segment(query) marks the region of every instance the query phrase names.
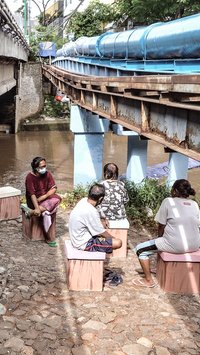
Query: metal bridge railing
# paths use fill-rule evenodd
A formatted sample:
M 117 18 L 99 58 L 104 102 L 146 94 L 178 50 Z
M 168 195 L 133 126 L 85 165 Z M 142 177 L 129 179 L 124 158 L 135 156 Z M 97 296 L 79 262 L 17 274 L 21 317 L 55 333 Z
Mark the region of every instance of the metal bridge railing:
M 2 31 L 8 34 L 14 38 L 19 43 L 25 48 L 25 50 L 29 51 L 30 49 L 27 42 L 22 33 L 14 17 L 10 11 L 5 1 L 4 0 L 0 0 L 0 23 Z

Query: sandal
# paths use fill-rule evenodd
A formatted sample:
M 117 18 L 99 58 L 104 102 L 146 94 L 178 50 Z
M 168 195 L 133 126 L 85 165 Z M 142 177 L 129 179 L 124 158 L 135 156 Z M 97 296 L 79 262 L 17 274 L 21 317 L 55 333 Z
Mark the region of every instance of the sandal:
M 55 241 L 50 241 L 52 242 L 47 242 L 47 244 L 51 247 L 57 247 L 57 242 Z
M 135 286 L 149 288 L 153 288 L 158 286 L 158 284 L 159 283 L 155 282 L 151 284 L 149 284 L 145 283 L 144 279 L 133 279 L 132 282 Z
M 117 275 L 116 273 L 110 270 L 111 271 L 106 272 L 104 276 L 104 281 L 109 281 L 113 279 L 113 277 Z
M 110 286 L 116 286 L 123 282 L 123 280 L 121 276 L 119 275 L 115 275 L 115 277 L 114 275 L 109 283 Z

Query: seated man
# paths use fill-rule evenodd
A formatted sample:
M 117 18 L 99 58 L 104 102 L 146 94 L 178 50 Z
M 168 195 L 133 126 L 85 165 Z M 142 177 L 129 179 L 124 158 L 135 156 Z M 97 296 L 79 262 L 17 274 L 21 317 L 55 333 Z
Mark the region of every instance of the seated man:
M 112 236 L 104 227 L 102 223 L 98 212 L 96 206 L 100 204 L 104 197 L 105 193 L 105 188 L 103 185 L 95 183 L 96 184 L 92 185 L 89 191 L 88 196 L 80 200 L 71 212 L 69 220 L 69 232 L 72 245 L 76 248 L 81 250 L 90 251 L 97 251 L 109 253 L 112 253 L 113 249 L 119 249 L 122 245 L 122 241 Z

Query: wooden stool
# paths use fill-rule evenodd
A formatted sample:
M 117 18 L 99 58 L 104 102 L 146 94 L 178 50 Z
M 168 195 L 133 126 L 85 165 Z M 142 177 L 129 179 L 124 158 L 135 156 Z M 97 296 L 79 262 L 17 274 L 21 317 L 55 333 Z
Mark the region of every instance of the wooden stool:
M 200 250 L 192 253 L 180 254 L 173 254 L 165 252 L 158 253 L 157 269 L 157 273 L 156 275 L 160 286 L 164 291 L 188 294 L 200 293 Z
M 41 215 L 40 217 L 32 216 L 31 218 L 27 218 L 24 211 L 22 209 L 22 230 L 23 236 L 34 241 L 41 241 L 39 240 L 45 241 L 48 239 L 49 241 L 54 240 L 55 240 L 56 232 L 56 212 L 51 215 L 52 224 L 51 225 L 47 234 L 45 231 L 43 225 L 43 218 Z
M 106 253 L 100 252 L 91 252 L 79 250 L 73 247 L 70 241 L 65 241 L 65 253 L 67 260 L 66 259 L 67 275 L 67 282 L 69 290 L 84 291 L 102 291 L 103 287 L 103 263 L 106 257 Z
M 14 219 L 20 217 L 20 199 L 21 191 L 10 186 L 0 187 L 0 220 L 5 220 Z
M 127 219 L 123 219 L 123 220 L 109 221 L 109 227 L 108 232 L 113 236 L 117 238 L 122 240 L 122 247 L 119 249 L 113 250 L 113 252 L 112 254 L 108 254 L 108 257 L 125 257 L 126 259 L 127 253 L 127 236 L 129 227 L 129 223 Z

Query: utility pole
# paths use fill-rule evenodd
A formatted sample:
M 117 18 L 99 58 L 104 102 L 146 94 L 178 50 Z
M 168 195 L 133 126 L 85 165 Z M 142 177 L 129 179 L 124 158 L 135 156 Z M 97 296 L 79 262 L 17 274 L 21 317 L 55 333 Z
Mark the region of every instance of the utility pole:
M 27 0 L 24 0 L 24 35 L 28 43 L 29 43 L 29 39 L 28 28 L 28 11 Z

